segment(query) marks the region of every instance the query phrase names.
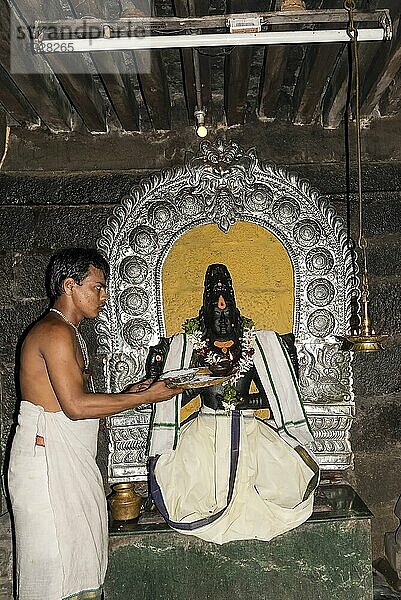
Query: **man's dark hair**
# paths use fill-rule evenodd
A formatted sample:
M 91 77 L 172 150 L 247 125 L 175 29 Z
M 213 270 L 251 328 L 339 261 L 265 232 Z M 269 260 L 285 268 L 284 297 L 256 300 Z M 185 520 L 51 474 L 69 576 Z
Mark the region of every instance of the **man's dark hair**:
M 97 250 L 89 248 L 68 248 L 59 251 L 51 257 L 46 273 L 46 287 L 49 298 L 53 301 L 59 297 L 63 291 L 62 284 L 65 279 L 71 277 L 79 285 L 87 275 L 90 267 L 91 266 L 101 270 L 107 280 L 110 273 L 110 268 L 107 261 Z

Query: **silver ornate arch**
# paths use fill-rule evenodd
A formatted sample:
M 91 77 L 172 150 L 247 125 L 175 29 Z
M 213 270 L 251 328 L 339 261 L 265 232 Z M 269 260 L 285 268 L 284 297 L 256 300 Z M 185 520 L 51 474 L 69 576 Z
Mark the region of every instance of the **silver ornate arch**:
M 271 232 L 283 243 L 293 264 L 295 286 L 294 329 L 300 361 L 302 394 L 315 436 L 314 449 L 322 468 L 340 470 L 353 465 L 349 434 L 354 410 L 351 353 L 341 351 L 336 337 L 347 333 L 351 309 L 351 299 L 356 279 L 344 224 L 332 207 L 304 182 L 280 169 L 260 162 L 254 149 L 245 150 L 234 144 L 202 142 L 198 154 L 179 167 L 164 171 L 145 180 L 117 206 L 103 231 L 97 246 L 110 260 L 109 302 L 97 325 L 99 352 L 103 357 L 106 385 L 109 392 L 119 391 L 131 382 L 141 378 L 148 347 L 165 334 L 162 300 L 162 269 L 165 258 L 177 239 L 192 228 L 203 224 L 216 223 L 225 233 L 236 221 L 246 221 L 258 224 Z M 146 439 L 150 413 L 149 409 L 137 409 L 109 418 L 110 437 L 109 477 L 111 482 L 145 479 L 146 475 Z

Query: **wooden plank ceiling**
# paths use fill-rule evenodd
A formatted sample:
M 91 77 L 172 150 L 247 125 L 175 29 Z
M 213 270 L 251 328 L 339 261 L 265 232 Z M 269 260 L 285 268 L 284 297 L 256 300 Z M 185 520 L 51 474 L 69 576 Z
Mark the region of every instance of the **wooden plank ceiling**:
M 258 119 L 265 121 L 279 120 L 300 125 L 318 124 L 327 128 L 337 128 L 341 123 L 348 105 L 349 83 L 349 47 L 345 44 L 323 44 L 220 48 L 152 50 L 147 56 L 151 69 L 142 68 L 144 58 L 142 52 L 128 51 L 41 55 L 30 56 L 25 52 L 10 64 L 10 18 L 22 26 L 32 26 L 35 20 L 56 20 L 86 18 L 116 19 L 122 16 L 198 16 L 275 10 L 278 0 L 155 0 L 150 8 L 146 0 L 0 0 L 0 117 L 15 125 L 47 128 L 53 131 L 88 130 L 94 133 L 120 131 L 141 131 L 178 129 L 195 123 L 193 116 L 197 101 L 193 52 L 197 54 L 200 72 L 202 101 L 206 109 L 206 124 L 213 126 L 231 126 Z M 393 38 L 391 42 L 360 43 L 361 69 L 361 114 L 365 120 L 397 116 L 401 110 L 401 2 L 397 0 L 362 0 L 356 3 L 357 9 L 389 8 L 393 23 Z M 343 0 L 306 0 L 307 9 L 343 9 Z

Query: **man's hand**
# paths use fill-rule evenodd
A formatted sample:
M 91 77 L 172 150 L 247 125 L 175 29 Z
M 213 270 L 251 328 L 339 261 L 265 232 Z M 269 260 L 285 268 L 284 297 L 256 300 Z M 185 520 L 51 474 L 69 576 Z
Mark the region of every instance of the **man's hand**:
M 124 390 L 124 393 L 136 393 L 147 390 L 151 385 L 153 381 L 153 377 L 152 379 L 151 377 L 147 379 L 136 383 L 129 386 Z
M 153 378 L 150 378 L 134 384 L 128 387 L 124 391 L 124 393 L 133 394 L 141 394 L 142 397 L 145 404 L 165 401 L 170 399 L 176 395 L 181 393 L 185 390 L 173 386 L 170 379 L 162 380 L 157 380 L 155 383 Z
M 150 403 L 161 402 L 170 399 L 176 395 L 182 393 L 184 390 L 178 387 L 172 387 L 171 380 L 167 379 L 165 380 L 158 380 L 147 389 L 145 393 L 150 395 L 148 402 Z

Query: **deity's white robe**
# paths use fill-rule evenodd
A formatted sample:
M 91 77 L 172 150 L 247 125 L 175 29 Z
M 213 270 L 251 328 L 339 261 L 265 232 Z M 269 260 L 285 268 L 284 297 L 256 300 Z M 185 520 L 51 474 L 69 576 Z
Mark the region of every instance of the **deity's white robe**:
M 101 476 L 96 462 L 98 419 L 72 421 L 63 412 L 49 413 L 29 402 L 22 401 L 10 457 L 8 483 L 15 529 L 16 548 L 17 600 L 79 600 L 100 599 L 107 565 L 108 538 L 106 501 Z M 43 436 L 45 447 L 35 445 L 36 435 Z
M 269 400 L 275 421 L 266 422 L 254 417 L 253 410 L 237 411 L 214 411 L 206 407 L 180 428 L 178 422 L 179 402 L 157 404 L 151 427 L 150 450 L 154 457 L 151 461 L 150 480 L 152 495 L 157 506 L 170 526 L 184 534 L 193 534 L 205 540 L 221 544 L 232 540 L 249 539 L 268 540 L 301 524 L 310 516 L 313 508 L 313 491 L 318 483 L 319 469 L 311 454 L 303 447 L 313 440 L 299 396 L 296 382 L 289 358 L 275 333 L 266 331 L 256 333 L 254 363 Z M 166 363 L 166 370 L 188 367 L 193 348 L 187 337 L 181 334 L 173 339 Z

